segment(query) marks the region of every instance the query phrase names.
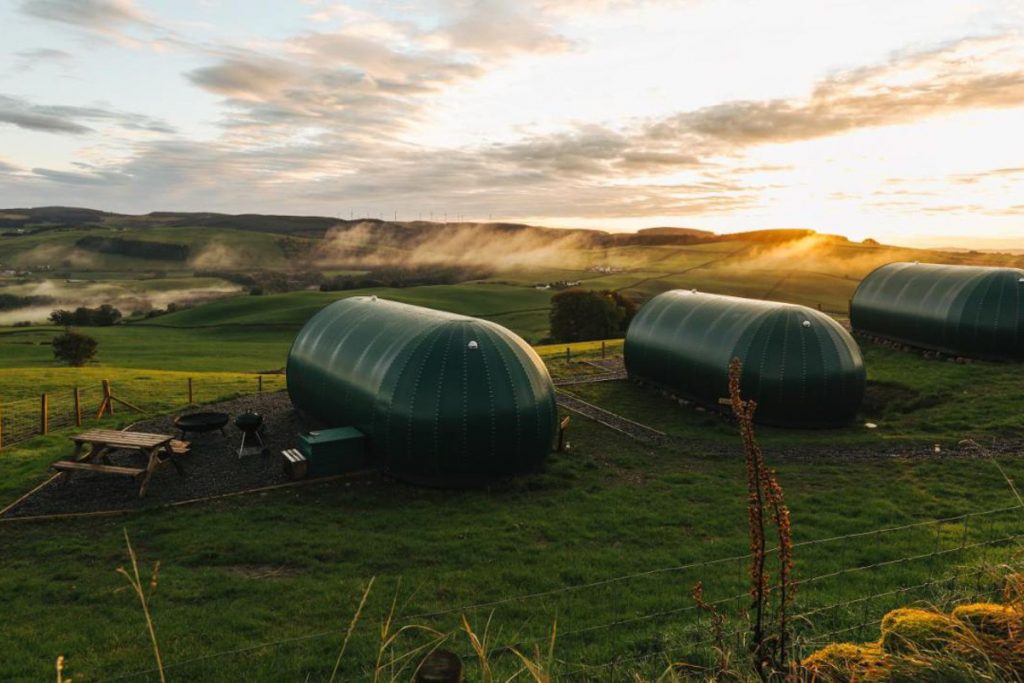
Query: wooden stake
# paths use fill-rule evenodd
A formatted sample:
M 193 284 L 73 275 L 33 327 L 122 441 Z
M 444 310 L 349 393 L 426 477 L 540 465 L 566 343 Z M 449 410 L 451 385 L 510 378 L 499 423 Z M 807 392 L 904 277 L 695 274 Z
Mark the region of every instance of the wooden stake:
M 44 392 L 41 396 L 41 405 L 40 428 L 40 433 L 44 435 L 48 434 L 48 395 Z
M 262 393 L 263 391 L 263 382 L 262 375 L 258 375 L 258 393 Z
M 188 394 L 188 405 L 193 405 L 193 381 L 190 376 L 187 381 L 188 387 L 187 386 Z
M 565 434 L 571 420 L 571 416 L 565 416 L 560 422 L 558 433 L 558 437 L 557 452 L 563 452 L 565 444 Z
M 77 386 L 74 389 L 74 401 L 75 421 L 76 427 L 82 427 L 81 399 L 80 390 Z
M 571 361 L 571 350 L 569 346 L 567 346 L 566 349 L 566 361 L 569 362 Z
M 0 449 L 4 448 L 3 447 L 3 418 L 2 403 L 0 403 Z
M 96 414 L 96 419 L 100 418 L 105 414 L 113 415 L 114 413 L 111 397 L 111 390 L 109 380 L 103 379 L 101 382 L 103 396 L 98 410 Z
M 603 360 L 606 356 L 606 343 L 603 339 L 601 345 L 601 356 Z

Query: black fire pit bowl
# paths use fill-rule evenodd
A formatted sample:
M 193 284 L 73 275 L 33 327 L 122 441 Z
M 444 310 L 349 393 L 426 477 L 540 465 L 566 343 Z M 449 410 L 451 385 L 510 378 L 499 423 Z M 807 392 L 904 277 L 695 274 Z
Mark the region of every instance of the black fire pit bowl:
M 180 415 L 174 418 L 174 425 L 181 431 L 181 438 L 184 439 L 186 433 L 203 433 L 218 430 L 226 436 L 223 428 L 231 417 L 226 413 L 218 412 L 197 412 Z

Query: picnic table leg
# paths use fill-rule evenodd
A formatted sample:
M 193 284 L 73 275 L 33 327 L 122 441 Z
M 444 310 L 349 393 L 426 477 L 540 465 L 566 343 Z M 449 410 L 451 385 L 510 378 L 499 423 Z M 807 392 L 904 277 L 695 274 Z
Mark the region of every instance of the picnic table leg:
M 83 455 L 80 454 L 85 442 L 76 442 L 75 449 L 72 457 L 79 462 L 89 462 L 98 456 L 102 456 L 107 464 L 111 463 L 104 453 L 106 449 L 101 444 L 95 443 L 90 443 L 90 449 Z M 56 482 L 62 485 L 69 483 L 71 478 L 71 471 L 66 471 L 58 474 Z
M 153 449 L 148 452 L 148 462 L 144 477 L 140 487 L 139 496 L 141 498 L 145 496 L 151 478 L 160 463 L 157 449 Z
M 164 447 L 165 452 L 167 457 L 177 470 L 178 474 L 183 476 L 185 475 L 185 471 L 174 452 L 169 442 Z
M 89 462 L 102 448 L 98 443 L 89 443 L 89 448 L 83 455 L 81 452 L 84 444 L 80 442 L 76 444 L 74 456 L 77 461 L 82 462 Z

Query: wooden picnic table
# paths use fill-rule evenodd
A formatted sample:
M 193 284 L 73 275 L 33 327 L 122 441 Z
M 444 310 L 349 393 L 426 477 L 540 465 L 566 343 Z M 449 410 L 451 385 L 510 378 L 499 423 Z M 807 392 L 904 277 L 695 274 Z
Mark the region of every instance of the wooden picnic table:
M 145 496 L 152 475 L 159 467 L 168 463 L 172 464 L 181 475 L 185 473 L 177 459 L 179 452 L 186 452 L 188 444 L 182 444 L 184 448 L 174 448 L 177 443 L 172 435 L 99 429 L 91 429 L 70 437 L 75 444 L 75 460 L 64 460 L 53 463 L 52 467 L 61 472 L 66 479 L 74 471 L 88 471 L 97 473 L 138 477 L 142 477 L 139 496 Z M 134 450 L 142 453 L 148 461 L 145 468 L 129 467 L 113 465 L 109 458 L 109 453 L 115 450 Z M 82 455 L 82 450 L 87 447 L 89 449 Z

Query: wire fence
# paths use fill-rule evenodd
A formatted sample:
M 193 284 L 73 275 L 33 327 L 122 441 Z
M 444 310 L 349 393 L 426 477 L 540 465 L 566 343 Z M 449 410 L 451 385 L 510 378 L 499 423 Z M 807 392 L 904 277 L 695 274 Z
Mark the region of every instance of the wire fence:
M 719 641 L 712 635 L 708 616 L 692 601 L 690 588 L 700 580 L 707 601 L 726 618 L 725 644 L 742 654 L 749 632 L 746 612 L 752 602 L 748 588 L 750 555 L 744 554 L 684 563 L 475 602 L 416 610 L 417 595 L 435 595 L 441 586 L 419 587 L 408 600 L 395 626 L 426 625 L 444 632 L 457 633 L 464 617 L 474 625 L 494 621 L 507 625 L 500 643 L 493 644 L 491 654 L 545 649 L 556 621 L 559 680 L 626 680 L 628 672 L 661 667 L 667 662 L 683 662 L 694 671 L 713 666 Z M 994 596 L 1005 573 L 1023 568 L 1017 555 L 1024 532 L 1024 507 L 1012 506 L 796 542 L 796 599 L 790 609 L 794 652 L 800 657 L 834 639 L 874 639 L 882 617 L 892 609 L 918 603 L 945 609 L 961 602 Z M 234 648 L 178 659 L 167 657 L 166 670 L 186 673 L 190 680 L 212 674 L 228 658 L 242 659 L 251 670 L 279 671 L 297 661 L 326 657 L 344 634 L 343 617 L 336 627 L 304 633 L 293 633 L 272 641 L 243 643 Z M 155 672 L 151 669 L 120 674 L 103 680 L 143 680 Z M 459 648 L 454 640 L 448 646 L 469 662 L 476 657 L 467 645 Z M 195 559 L 210 558 L 209 552 L 202 552 Z M 389 577 L 378 577 L 378 587 Z
M 285 387 L 285 377 L 280 374 L 243 374 L 233 375 L 217 373 L 208 375 L 138 377 L 115 381 L 102 380 L 91 386 L 79 386 L 41 392 L 37 398 L 0 402 L 0 449 L 49 433 L 75 427 L 82 427 L 107 417 L 125 412 L 143 415 L 154 414 L 227 399 L 238 396 L 279 390 Z

